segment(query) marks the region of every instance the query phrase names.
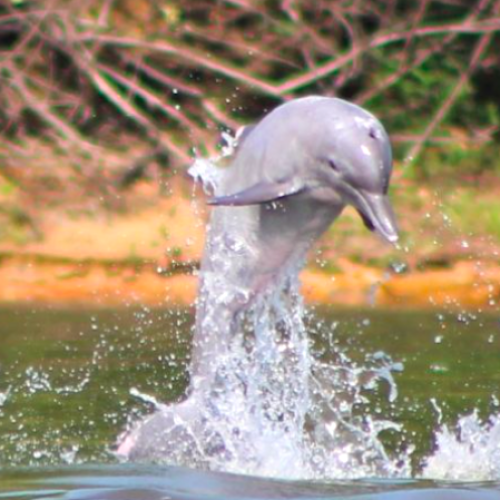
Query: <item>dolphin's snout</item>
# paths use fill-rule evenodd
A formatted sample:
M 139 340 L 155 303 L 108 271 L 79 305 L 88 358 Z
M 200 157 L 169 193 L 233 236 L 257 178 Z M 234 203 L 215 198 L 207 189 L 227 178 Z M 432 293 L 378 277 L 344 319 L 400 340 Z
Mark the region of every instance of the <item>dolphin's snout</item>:
M 365 192 L 359 192 L 358 202 L 356 207 L 368 229 L 378 232 L 381 236 L 391 243 L 396 243 L 399 237 L 397 225 L 394 213 L 388 197 L 385 195 L 376 194 Z

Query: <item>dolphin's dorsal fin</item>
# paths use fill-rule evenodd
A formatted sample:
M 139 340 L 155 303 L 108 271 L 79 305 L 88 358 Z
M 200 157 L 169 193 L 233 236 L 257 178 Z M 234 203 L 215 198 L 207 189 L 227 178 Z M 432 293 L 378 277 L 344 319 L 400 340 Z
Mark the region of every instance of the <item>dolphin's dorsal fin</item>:
M 214 197 L 208 200 L 208 205 L 221 206 L 238 206 L 253 205 L 275 201 L 280 199 L 297 193 L 303 190 L 303 186 L 297 185 L 297 183 L 290 180 L 281 182 L 260 182 L 248 188 L 236 193 L 229 195 Z

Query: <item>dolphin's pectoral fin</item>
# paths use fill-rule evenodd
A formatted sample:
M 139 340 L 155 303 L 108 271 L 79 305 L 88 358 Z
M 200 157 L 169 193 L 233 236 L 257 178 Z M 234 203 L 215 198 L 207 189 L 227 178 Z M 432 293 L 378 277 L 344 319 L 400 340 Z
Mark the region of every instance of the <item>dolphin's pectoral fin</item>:
M 260 182 L 242 191 L 230 195 L 215 197 L 208 200 L 208 205 L 223 206 L 239 206 L 252 205 L 270 202 L 295 194 L 303 190 L 303 186 L 298 185 L 290 180 L 283 182 Z

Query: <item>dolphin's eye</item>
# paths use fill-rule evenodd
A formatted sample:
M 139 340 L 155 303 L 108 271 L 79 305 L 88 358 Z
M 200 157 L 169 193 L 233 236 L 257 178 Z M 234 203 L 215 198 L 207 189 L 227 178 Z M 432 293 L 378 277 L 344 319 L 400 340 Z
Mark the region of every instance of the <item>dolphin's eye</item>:
M 369 131 L 369 137 L 373 139 L 378 139 L 378 136 L 376 130 L 373 128 L 372 127 Z
M 333 160 L 328 160 L 329 165 L 331 169 L 338 173 L 340 173 L 340 170 L 337 165 Z

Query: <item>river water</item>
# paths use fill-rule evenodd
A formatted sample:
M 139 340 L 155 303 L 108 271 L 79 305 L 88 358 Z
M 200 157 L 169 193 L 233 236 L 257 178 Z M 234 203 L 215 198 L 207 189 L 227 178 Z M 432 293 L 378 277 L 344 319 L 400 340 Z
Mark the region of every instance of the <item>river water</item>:
M 400 429 L 387 429 L 379 436 L 390 456 L 411 461 L 411 477 L 342 479 L 315 481 L 284 481 L 156 465 L 121 464 L 112 451 L 118 436 L 128 425 L 154 409 L 154 400 L 165 402 L 181 400 L 188 381 L 187 369 L 193 320 L 191 310 L 88 310 L 11 307 L 0 309 L 0 498 L 121 499 L 214 498 L 330 498 L 479 499 L 500 498 L 500 424 L 495 416 L 500 412 L 500 315 L 464 312 L 358 310 L 316 310 L 308 319 L 313 349 L 322 362 L 336 364 L 341 354 L 361 366 L 369 359 L 388 357 L 403 369 L 393 372 L 398 397 L 388 398 L 389 384 L 383 383 L 365 393 L 367 403 L 359 410 L 401 425 Z

